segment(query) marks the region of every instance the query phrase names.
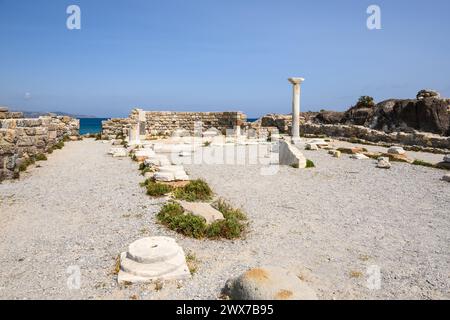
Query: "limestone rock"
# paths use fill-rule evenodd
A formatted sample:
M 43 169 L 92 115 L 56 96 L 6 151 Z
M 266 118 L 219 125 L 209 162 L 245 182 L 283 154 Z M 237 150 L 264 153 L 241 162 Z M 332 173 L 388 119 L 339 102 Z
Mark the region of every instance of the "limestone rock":
M 390 148 L 389 147 L 388 152 L 390 154 L 394 154 L 403 155 L 407 152 L 401 147 L 397 146 L 394 146 Z
M 306 166 L 306 159 L 299 149 L 293 145 L 283 140 L 280 140 L 278 144 L 279 152 L 279 164 L 281 165 L 285 165 L 296 166 L 299 168 L 305 168 Z
M 295 275 L 288 271 L 278 267 L 263 267 L 249 270 L 237 278 L 228 280 L 224 290 L 224 293 L 234 300 L 318 300 L 316 294 L 305 282 L 301 280 Z
M 307 143 L 305 146 L 305 149 L 308 150 L 315 151 L 319 150 L 319 147 L 315 144 L 311 143 Z
M 179 201 L 179 203 L 183 208 L 184 210 L 193 214 L 194 215 L 199 216 L 205 219 L 207 224 L 210 224 L 216 221 L 220 220 L 224 220 L 224 217 L 222 213 L 216 209 L 212 207 L 209 203 L 195 202 Z
M 167 237 L 148 237 L 136 241 L 129 245 L 128 251 L 121 254 L 120 259 L 120 270 L 118 276 L 118 280 L 119 284 L 130 283 L 140 283 L 158 280 L 173 280 L 186 279 L 190 277 L 190 273 L 186 263 L 185 256 L 182 248 L 176 243 L 174 239 Z
M 391 168 L 391 164 L 387 159 L 386 161 L 383 157 L 382 159 L 379 159 L 377 165 L 378 168 L 386 169 L 390 169 Z
M 428 89 L 424 89 L 424 90 L 419 91 L 416 96 L 417 99 L 420 100 L 425 98 L 429 98 L 431 97 L 439 99 L 441 97 L 440 93 L 435 90 Z
M 362 160 L 371 159 L 363 154 L 357 153 L 356 154 L 352 154 L 350 157 L 350 158 L 358 160 Z
M 174 173 L 170 172 L 157 172 L 155 173 L 154 174 L 154 178 L 156 181 L 167 182 L 175 181 L 175 177 Z
M 447 174 L 443 176 L 442 180 L 448 182 L 450 182 L 450 174 Z

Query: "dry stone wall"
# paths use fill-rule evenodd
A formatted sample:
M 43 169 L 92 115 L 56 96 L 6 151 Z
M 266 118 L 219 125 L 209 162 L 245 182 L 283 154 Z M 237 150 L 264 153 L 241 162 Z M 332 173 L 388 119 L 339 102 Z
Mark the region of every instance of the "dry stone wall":
M 6 108 L 0 107 L 0 181 L 16 177 L 18 173 L 18 168 L 22 162 L 34 157 L 39 154 L 45 153 L 56 144 L 63 140 L 65 136 L 70 137 L 78 137 L 79 133 L 79 120 L 64 116 L 45 116 L 34 119 L 23 118 L 23 114 L 19 112 L 9 112 Z
M 139 123 L 142 131 L 141 134 L 152 136 L 157 135 L 171 135 L 175 130 L 184 129 L 193 135 L 196 122 L 202 122 L 203 130 L 211 128 L 215 128 L 221 131 L 228 129 L 232 129 L 237 126 L 243 126 L 247 120 L 246 115 L 241 112 L 181 112 L 159 111 L 143 111 L 138 109 L 134 109 L 128 118 L 122 119 L 111 119 L 102 122 L 102 139 L 110 139 L 114 138 L 118 135 L 128 135 L 128 129 L 133 124 Z

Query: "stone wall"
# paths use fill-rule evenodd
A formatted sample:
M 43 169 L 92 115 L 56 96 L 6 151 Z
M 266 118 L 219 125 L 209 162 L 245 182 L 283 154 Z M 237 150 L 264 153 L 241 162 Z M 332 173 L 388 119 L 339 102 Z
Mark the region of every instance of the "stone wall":
M 102 122 L 102 138 L 106 139 L 110 139 L 114 138 L 118 135 L 128 135 L 128 129 L 134 124 L 140 123 L 141 135 L 153 136 L 158 135 L 171 135 L 175 130 L 184 129 L 192 134 L 194 133 L 195 123 L 201 121 L 203 124 L 203 131 L 213 127 L 222 131 L 228 129 L 232 129 L 236 126 L 243 126 L 246 121 L 246 115 L 240 112 L 183 112 L 145 111 L 138 109 L 133 109 L 128 119 L 112 119 Z
M 39 154 L 45 153 L 56 144 L 64 139 L 65 136 L 70 137 L 77 137 L 79 134 L 79 120 L 63 116 L 46 116 L 35 119 L 27 119 L 22 117 L 22 113 L 18 112 L 9 112 L 5 107 L 0 108 L 0 181 L 16 177 L 18 173 L 18 167 L 22 162 Z
M 390 144 L 399 144 L 431 148 L 450 149 L 450 137 L 443 136 L 426 132 L 414 131 L 410 133 L 402 132 L 386 133 L 382 131 L 371 129 L 363 126 L 349 125 L 342 125 L 305 123 L 301 125 L 301 134 L 320 135 L 324 135 L 334 137 L 355 138 L 375 143 L 384 142 Z

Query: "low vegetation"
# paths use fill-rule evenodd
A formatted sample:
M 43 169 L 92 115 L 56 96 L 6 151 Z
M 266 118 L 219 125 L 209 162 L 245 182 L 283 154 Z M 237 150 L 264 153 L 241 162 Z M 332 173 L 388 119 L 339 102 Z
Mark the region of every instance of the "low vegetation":
M 155 197 L 161 197 L 166 195 L 173 191 L 173 187 L 169 185 L 164 184 L 152 181 L 153 180 L 149 179 L 144 183 L 147 190 L 147 195 Z
M 48 160 L 46 155 L 42 153 L 39 153 L 41 154 L 37 154 L 35 157 L 35 160 L 38 161 L 44 161 Z
M 415 161 L 411 163 L 414 165 L 429 167 L 435 168 L 437 166 L 433 164 L 428 162 L 416 159 L 417 160 L 413 160 Z
M 24 160 L 23 160 L 18 167 L 19 172 L 25 172 L 28 167 L 29 166 L 35 163 L 35 159 L 33 158 L 28 158 Z
M 314 162 L 311 160 L 307 159 L 306 162 L 306 168 L 314 168 L 315 166 Z
M 178 188 L 174 190 L 174 196 L 176 199 L 190 201 L 190 202 L 201 201 L 207 201 L 212 199 L 213 193 L 211 189 L 208 184 L 204 181 L 200 179 L 194 180 L 189 182 L 186 186 Z
M 205 147 L 207 147 L 211 145 L 211 142 L 210 141 L 206 141 L 204 144 Z
M 160 223 L 166 226 L 170 229 L 186 236 L 198 239 L 206 238 L 213 239 L 225 238 L 226 239 L 235 239 L 240 237 L 245 230 L 247 225 L 246 222 L 247 219 L 244 213 L 239 209 L 234 209 L 223 201 L 218 201 L 213 205 L 224 215 L 224 220 L 214 222 L 208 225 L 206 223 L 204 218 L 188 213 L 184 212 L 183 208 L 178 203 L 170 202 L 164 205 L 158 214 L 157 217 Z

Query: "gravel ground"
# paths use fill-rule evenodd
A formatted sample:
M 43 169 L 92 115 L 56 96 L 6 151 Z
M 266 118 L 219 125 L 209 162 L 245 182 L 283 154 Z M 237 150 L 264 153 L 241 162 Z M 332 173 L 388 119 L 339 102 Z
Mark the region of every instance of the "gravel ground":
M 313 288 L 321 299 L 345 299 L 402 298 L 437 299 L 450 298 L 450 218 L 448 212 L 450 201 L 449 184 L 440 180 L 444 171 L 394 162 L 391 170 L 376 169 L 373 160 L 352 160 L 345 155 L 340 159 L 333 158 L 324 151 L 305 151 L 305 155 L 316 163 L 316 168 L 305 170 L 283 167 L 273 176 L 261 176 L 259 165 L 190 165 L 185 167 L 192 177 L 201 177 L 208 181 L 217 194 L 246 211 L 250 221 L 249 231 L 244 239 L 235 241 L 202 241 L 185 238 L 156 224 L 154 216 L 165 199 L 150 199 L 138 185 L 142 178 L 138 173 L 136 164 L 129 159 L 112 158 L 106 155 L 109 145 L 87 139 L 81 142 L 68 143 L 64 149 L 56 152 L 18 181 L 0 183 L 0 299 L 136 299 L 217 299 L 226 280 L 254 266 L 277 265 L 294 271 Z M 116 256 L 133 241 L 146 235 L 168 235 L 174 237 L 183 248 L 197 257 L 199 268 L 190 281 L 165 284 L 161 290 L 155 284 L 118 287 L 113 273 Z M 373 291 L 367 288 L 367 266 L 377 265 L 381 271 L 381 288 Z M 79 266 L 81 270 L 81 290 L 69 289 L 67 283 L 69 266 Z

